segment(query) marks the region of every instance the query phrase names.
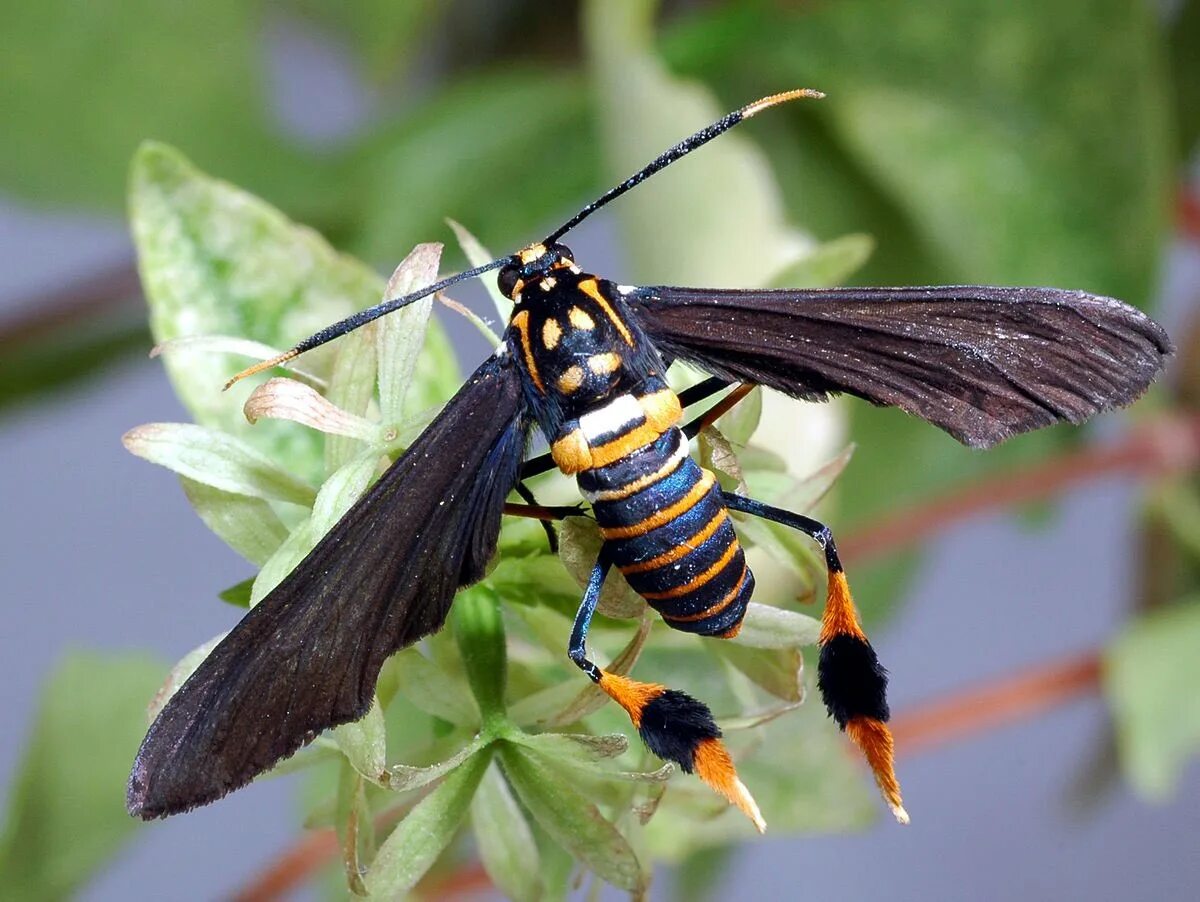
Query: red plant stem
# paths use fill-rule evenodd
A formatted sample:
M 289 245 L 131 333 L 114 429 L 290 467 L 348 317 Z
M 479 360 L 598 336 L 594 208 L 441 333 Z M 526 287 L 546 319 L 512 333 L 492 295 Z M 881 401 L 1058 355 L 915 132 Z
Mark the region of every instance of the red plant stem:
M 1200 200 L 1187 184 L 1183 184 L 1177 196 L 1177 213 L 1176 217 L 1179 231 L 1182 237 L 1195 243 L 1200 243 Z
M 1115 445 L 1079 449 L 1013 473 L 1003 474 L 953 491 L 945 496 L 876 518 L 872 523 L 848 534 L 839 542 L 844 559 L 859 561 L 914 545 L 963 520 L 984 512 L 1051 497 L 1069 488 L 1116 474 L 1160 475 L 1197 466 L 1200 461 L 1200 417 L 1169 416 L 1141 426 Z
M 141 288 L 135 263 L 129 262 L 110 267 L 85 278 L 75 280 L 60 288 L 52 289 L 25 301 L 17 307 L 22 311 L 0 326 L 0 349 L 19 346 L 41 339 L 67 325 L 85 323 L 93 318 L 134 304 L 141 296 Z
M 925 702 L 899 714 L 890 722 L 898 754 L 903 756 L 921 752 L 1037 715 L 1097 689 L 1101 678 L 1102 660 L 1100 651 L 1090 651 L 1074 656 L 1037 665 L 1007 677 L 993 680 Z

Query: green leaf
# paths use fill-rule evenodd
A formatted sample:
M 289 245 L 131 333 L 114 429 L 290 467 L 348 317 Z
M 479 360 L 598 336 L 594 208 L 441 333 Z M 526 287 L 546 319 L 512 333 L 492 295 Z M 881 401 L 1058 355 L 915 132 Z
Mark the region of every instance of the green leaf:
M 236 607 L 249 608 L 255 577 L 250 577 L 219 592 L 218 597 L 223 601 Z
M 505 896 L 518 902 L 536 902 L 542 898 L 543 887 L 540 872 L 540 859 L 535 838 L 524 813 L 514 797 L 498 765 L 493 762 L 485 775 L 471 804 L 471 818 L 479 856 L 485 870 L 495 885 Z
M 388 769 L 389 779 L 388 788 L 396 792 L 408 791 L 425 786 L 456 769 L 488 744 L 481 736 L 476 736 L 471 742 L 449 758 L 436 764 L 420 767 L 399 764 L 393 765 Z
M 634 852 L 620 832 L 605 818 L 592 802 L 572 785 L 572 781 L 542 758 L 511 744 L 503 744 L 500 749 L 501 762 L 512 785 L 525 807 L 548 834 L 598 875 L 619 888 L 633 892 L 642 888 L 646 880 Z
M 329 403 L 355 417 L 365 418 L 374 398 L 378 361 L 373 333 L 378 327 L 377 321 L 352 333 L 337 343 L 336 354 L 325 397 Z M 325 471 L 332 473 L 347 464 L 363 451 L 362 444 L 356 437 L 341 435 L 327 435 L 325 442 Z
M 386 785 L 388 781 L 387 764 L 386 733 L 383 715 L 378 699 L 374 699 L 368 713 L 360 720 L 336 727 L 332 732 L 332 737 L 355 771 L 374 784 Z
M 460 223 L 448 218 L 447 223 L 451 228 L 459 244 L 471 267 L 479 267 L 487 264 L 496 258 L 477 238 Z M 513 302 L 501 293 L 496 280 L 485 276 L 483 280 L 489 296 L 494 305 L 501 323 L 507 323 L 511 317 L 513 309 Z
M 261 499 L 216 488 L 182 476 L 181 483 L 189 502 L 206 526 L 223 541 L 249 561 L 260 566 L 275 552 L 287 537 L 288 530 L 269 503 Z
M 294 569 L 367 489 L 375 475 L 379 453 L 369 450 L 345 465 L 326 480 L 313 502 L 311 515 L 295 527 L 287 538 L 263 565 L 255 580 L 250 602 L 251 606 L 257 604 Z
M 741 133 L 731 133 L 712 143 L 680 165 L 664 171 L 622 199 L 616 210 L 636 273 L 657 283 L 759 286 L 812 251 L 813 241 L 791 227 L 785 216 L 782 199 L 763 154 Z M 702 85 L 673 78 L 653 53 L 653 18 L 657 4 L 633 0 L 591 0 L 584 4 L 584 37 L 599 92 L 609 178 L 623 179 L 670 146 L 726 112 Z
M 411 890 L 430 868 L 453 839 L 470 806 L 474 794 L 491 760 L 491 751 L 485 749 L 448 775 L 440 785 L 412 809 L 380 847 L 366 880 L 367 889 L 373 898 L 394 899 Z
M 6 84 L 5 102 L 0 108 L 0 131 L 7 136 L 0 151 L 0 182 L 7 192 L 43 204 L 68 204 L 119 210 L 123 187 L 120 173 L 139 142 L 150 136 L 179 144 L 237 179 L 313 213 L 344 206 L 327 161 L 305 153 L 273 128 L 263 78 L 260 12 L 256 6 L 235 0 L 214 0 L 203 5 L 161 3 L 156 0 L 129 0 L 113 5 L 81 5 L 70 0 L 49 0 L 35 4 L 8 3 L 5 12 L 5 52 L 0 60 L 0 83 Z M 86 102 L 82 99 L 79 73 L 87 73 Z
M 752 648 L 773 649 L 810 646 L 817 643 L 821 627 L 820 621 L 809 615 L 761 604 L 750 602 L 739 633 L 732 641 Z
M 1105 657 L 1104 686 L 1115 720 L 1120 764 L 1135 789 L 1147 799 L 1164 801 L 1177 785 L 1187 761 L 1200 750 L 1200 698 L 1194 690 L 1200 675 L 1196 650 L 1200 643 L 1200 597 L 1194 596 L 1147 615 L 1131 624 L 1109 649 Z
M 497 595 L 484 584 L 468 588 L 457 596 L 450 614 L 455 637 L 475 700 L 485 721 L 504 722 L 505 696 L 507 684 L 507 664 L 504 626 Z
M 156 423 L 133 428 L 122 437 L 123 445 L 133 454 L 160 465 L 190 479 L 223 491 L 266 500 L 282 501 L 307 506 L 312 504 L 316 494 L 310 486 L 279 468 L 271 459 L 246 442 L 220 431 L 192 424 Z
M 147 726 L 145 703 L 162 679 L 163 667 L 143 657 L 75 652 L 61 662 L 47 681 L 21 762 L 7 793 L 8 808 L 0 842 L 0 897 L 8 899 L 56 899 L 74 896 L 85 883 L 120 850 L 140 824 L 125 812 L 124 789 L 131 762 Z
M 363 896 L 367 895 L 362 875 L 364 869 L 361 854 L 363 842 L 362 828 L 370 824 L 370 813 L 366 801 L 363 775 L 344 760 L 339 770 L 334 821 L 342 854 L 342 859 L 348 888 L 354 895 Z
M 383 292 L 383 280 L 358 261 L 338 254 L 310 229 L 296 225 L 266 203 L 241 190 L 202 174 L 176 151 L 161 144 L 145 143 L 134 158 L 130 191 L 131 220 L 143 284 L 150 307 L 152 331 L 157 343 L 193 335 L 226 335 L 252 339 L 273 347 L 287 347 L 334 321 L 376 302 Z M 242 416 L 242 405 L 254 386 L 241 384 L 224 393 L 220 387 L 247 363 L 243 357 L 185 348 L 163 359 L 176 391 L 199 424 L 238 436 L 311 480 L 323 475 L 321 436 L 290 422 L 267 422 L 251 427 Z M 304 367 L 322 378 L 329 374 L 333 350 L 327 347 L 305 355 Z
M 413 647 L 399 653 L 392 658 L 392 666 L 399 683 L 400 690 L 408 700 L 421 710 L 460 726 L 477 726 L 480 722 L 480 713 L 470 690 L 461 677 L 453 676 Z
M 866 233 L 854 233 L 820 244 L 807 256 L 774 275 L 769 282 L 769 287 L 788 288 L 821 288 L 842 285 L 867 262 L 875 248 L 875 239 Z
M 710 649 L 714 655 L 727 661 L 755 684 L 778 698 L 788 702 L 799 702 L 804 698 L 803 675 L 803 659 L 800 649 L 796 647 L 770 649 L 754 648 L 743 645 L 722 642 L 713 644 Z
M 412 380 L 432 310 L 433 298 L 428 297 L 379 319 L 374 325 L 379 364 L 378 376 L 380 403 L 383 424 L 398 425 L 416 411 L 405 403 L 409 385 Z M 432 284 L 437 280 L 442 248 L 441 244 L 418 244 L 396 268 L 385 289 L 383 300 L 401 297 Z

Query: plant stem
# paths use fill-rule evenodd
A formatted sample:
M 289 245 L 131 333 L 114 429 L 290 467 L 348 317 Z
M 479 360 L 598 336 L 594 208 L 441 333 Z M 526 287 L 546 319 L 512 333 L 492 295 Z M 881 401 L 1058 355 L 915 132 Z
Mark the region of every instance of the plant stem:
M 846 535 L 839 543 L 844 558 L 857 561 L 880 556 L 921 542 L 959 522 L 983 512 L 1052 497 L 1069 488 L 1112 475 L 1124 473 L 1143 476 L 1155 476 L 1195 468 L 1200 462 L 1200 416 L 1167 415 L 1139 426 L 1116 444 L 1072 451 L 1015 472 L 989 478 L 954 491 L 942 497 L 876 518 L 871 524 Z

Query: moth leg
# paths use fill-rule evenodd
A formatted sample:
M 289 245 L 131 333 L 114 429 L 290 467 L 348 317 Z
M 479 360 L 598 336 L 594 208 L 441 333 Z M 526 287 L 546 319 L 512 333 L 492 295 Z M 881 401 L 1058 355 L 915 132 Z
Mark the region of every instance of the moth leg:
M 562 519 L 562 517 L 535 517 L 540 521 L 548 540 L 549 549 L 552 554 L 557 554 L 559 549 L 557 534 L 552 524 L 552 519 Z M 529 508 L 550 512 L 555 510 L 551 508 L 545 508 L 539 504 L 532 491 L 524 482 L 519 481 L 515 487 L 517 493 L 527 504 Z M 523 515 L 519 513 L 515 515 Z
M 688 438 L 693 438 L 705 429 L 710 427 L 721 417 L 747 396 L 757 386 L 752 383 L 738 383 L 729 394 L 702 415 L 684 425 L 683 431 Z
M 674 762 L 686 773 L 694 773 L 713 789 L 744 812 L 762 833 L 765 829 L 765 822 L 753 798 L 738 777 L 732 760 L 721 738 L 721 732 L 707 706 L 687 694 L 658 684 L 644 683 L 602 669 L 587 657 L 586 638 L 610 565 L 603 550 L 592 571 L 584 597 L 576 616 L 568 648 L 569 658 L 611 698 L 624 708 L 648 748 L 659 757 Z
M 894 769 L 894 741 L 887 724 L 890 714 L 886 699 L 887 675 L 862 629 L 831 531 L 819 521 L 725 491 L 722 496 L 730 509 L 750 514 L 794 528 L 815 540 L 824 552 L 828 574 L 828 586 L 819 644 L 818 686 L 828 712 L 866 757 L 882 795 L 899 822 L 908 823 L 909 817 L 903 806 L 900 788 Z

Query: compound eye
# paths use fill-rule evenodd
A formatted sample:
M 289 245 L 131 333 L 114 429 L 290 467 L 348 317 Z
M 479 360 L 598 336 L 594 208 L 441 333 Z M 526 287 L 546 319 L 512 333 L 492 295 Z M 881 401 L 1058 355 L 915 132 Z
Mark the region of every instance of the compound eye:
M 570 262 L 574 262 L 574 258 L 573 253 L 570 248 L 563 244 L 555 243 L 550 250 L 555 256 Z
M 520 276 L 520 268 L 513 265 L 506 265 L 500 269 L 497 278 L 498 287 L 503 295 L 508 298 L 512 299 L 515 287 Z

